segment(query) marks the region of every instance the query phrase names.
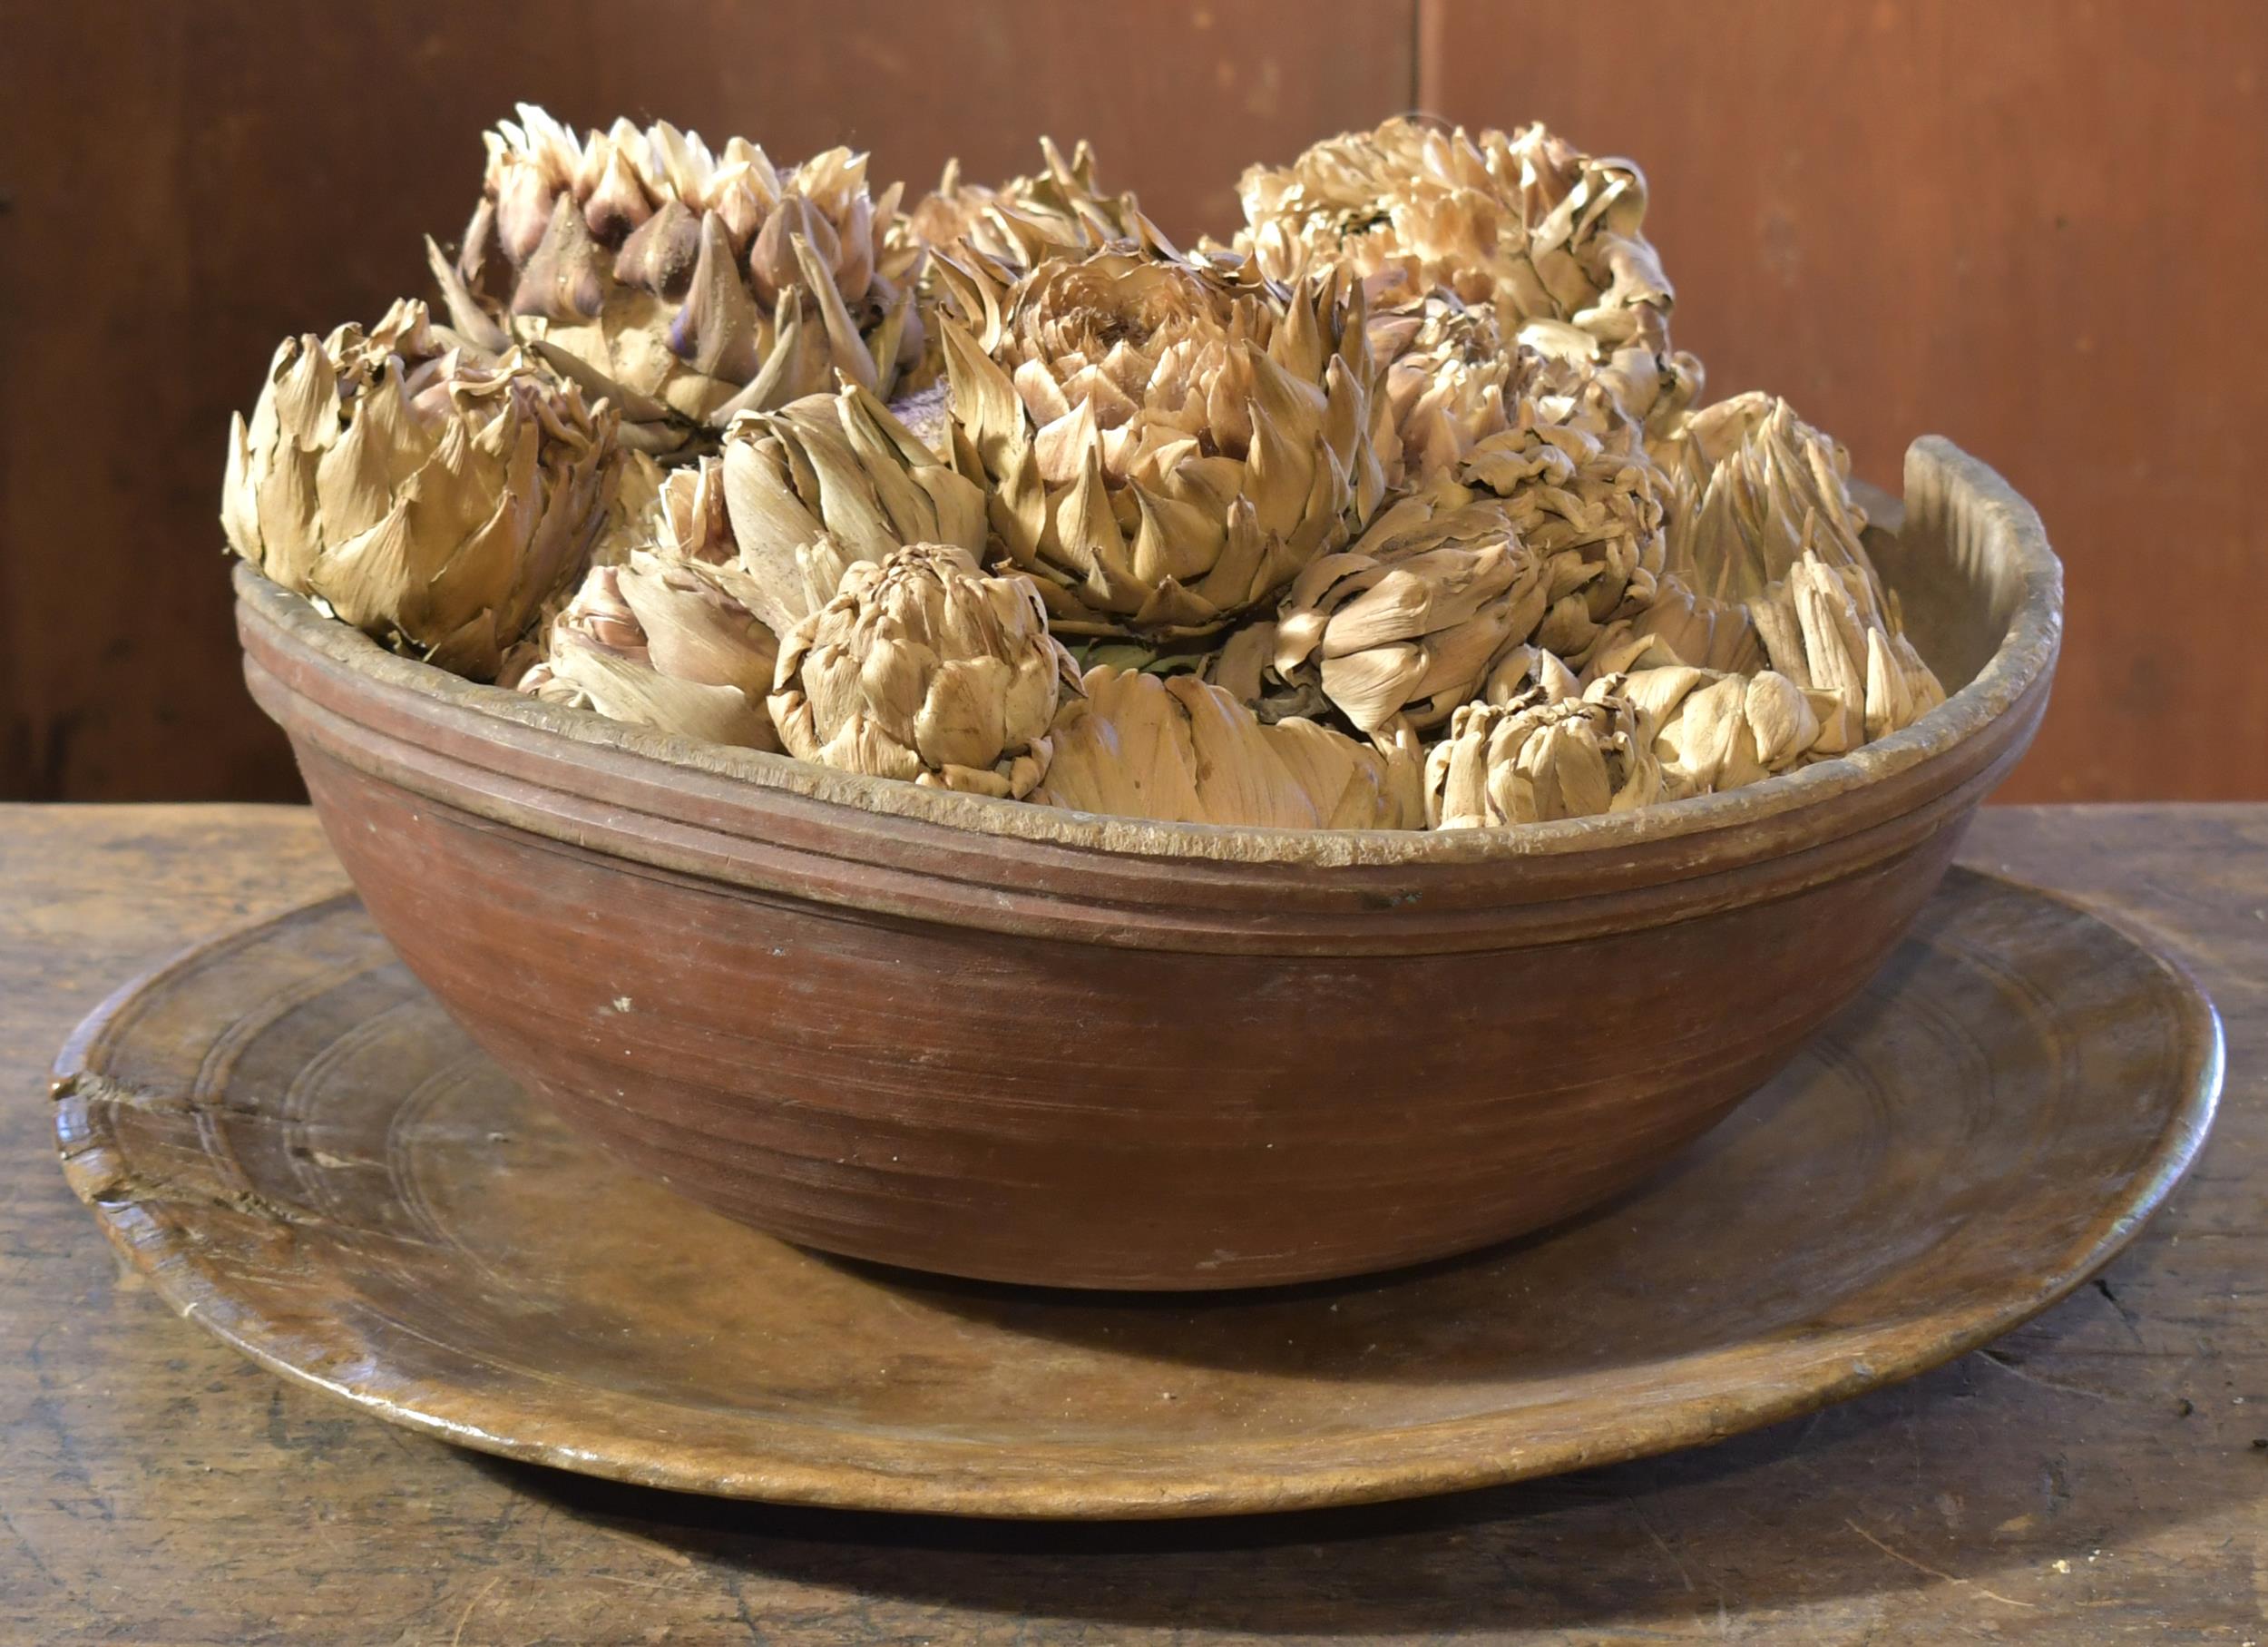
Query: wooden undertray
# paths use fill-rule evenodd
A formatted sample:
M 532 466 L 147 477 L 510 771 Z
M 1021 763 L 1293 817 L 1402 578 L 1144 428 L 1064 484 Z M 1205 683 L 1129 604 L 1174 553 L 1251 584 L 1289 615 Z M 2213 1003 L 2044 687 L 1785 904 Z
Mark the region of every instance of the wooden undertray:
M 1779 1077 L 1669 1172 L 1578 1223 L 1469 1258 L 1355 1282 L 1237 1294 L 1103 1296 L 943 1280 L 816 1256 L 701 1210 L 591 1148 L 512 1084 L 416 984 L 352 898 L 320 903 L 200 948 L 115 998 L 83 1026 L 58 1064 L 58 1139 L 73 1188 L 171 1306 L 278 1372 L 425 1434 L 501 1455 L 663 1487 L 790 1502 L 999 1516 L 1147 1517 L 1281 1509 L 1477 1486 L 1709 1441 L 1919 1372 L 2008 1328 L 2067 1292 L 2133 1236 L 2200 1147 L 2221 1083 L 2220 1030 L 2210 1005 L 2173 966 L 2068 903 L 1957 869 L 1885 967 Z

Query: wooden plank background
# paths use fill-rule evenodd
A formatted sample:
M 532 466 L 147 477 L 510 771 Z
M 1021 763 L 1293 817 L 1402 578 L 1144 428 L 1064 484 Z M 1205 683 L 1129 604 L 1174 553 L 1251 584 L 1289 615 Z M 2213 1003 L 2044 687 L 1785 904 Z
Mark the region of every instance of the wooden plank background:
M 2268 742 L 2246 730 L 2268 707 L 2250 576 L 2263 544 L 2246 461 L 2268 410 L 2268 319 L 2251 292 L 2268 250 L 2260 78 L 2268 61 L 2268 6 L 2201 0 L 2159 11 L 2057 0 L 1883 0 L 1865 5 L 1603 0 L 1576 10 L 1494 0 L 1159 0 L 1112 14 L 1027 0 L 845 5 L 689 0 L 306 6 L 278 0 L 84 0 L 65 8 L 1 0 L 13 96 L 0 102 L 0 798 L 285 798 L 298 793 L 283 743 L 241 693 L 214 516 L 227 413 L 249 403 L 279 337 L 378 313 L 392 296 L 425 289 L 419 234 L 456 232 L 479 182 L 479 130 L 526 96 L 582 124 L 621 112 L 758 137 L 781 158 L 846 141 L 918 190 L 955 151 L 977 177 L 1028 168 L 1037 131 L 1095 140 L 1110 182 L 1134 187 L 1169 230 L 1226 231 L 1240 166 L 1413 105 L 1480 124 L 1545 117 L 1581 142 L 1637 156 L 1654 181 L 1656 235 L 1680 290 L 1678 337 L 1709 360 L 1713 392 L 1772 386 L 1851 444 L 1865 474 L 1893 482 L 1904 442 L 1934 428 L 1989 457 L 2040 504 L 2071 572 L 2073 624 L 2056 707 L 2009 798 L 2239 797 L 2268 794 Z

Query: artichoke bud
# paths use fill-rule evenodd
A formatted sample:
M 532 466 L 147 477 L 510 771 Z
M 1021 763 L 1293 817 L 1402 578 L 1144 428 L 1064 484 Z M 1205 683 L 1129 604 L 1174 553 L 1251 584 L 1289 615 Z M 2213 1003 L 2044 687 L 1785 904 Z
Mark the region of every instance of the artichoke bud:
M 1735 789 L 1795 768 L 1822 756 L 1823 711 L 1832 716 L 1837 705 L 1830 695 L 1804 690 L 1778 672 L 1764 671 L 1752 677 L 1683 666 L 1645 670 L 1627 677 L 1618 690 L 1655 727 L 1654 751 L 1662 767 L 1666 794 L 1674 799 Z
M 546 631 L 543 659 L 522 677 L 518 689 L 548 701 L 687 738 L 770 750 L 780 747 L 764 704 L 777 654 L 777 640 L 732 594 L 715 566 L 640 549 L 623 566 L 596 566 Z
M 1609 676 L 1594 682 L 1580 697 L 1547 701 L 1540 691 L 1500 705 L 1476 701 L 1460 708 L 1451 720 L 1449 735 L 1429 751 L 1424 773 L 1427 822 L 1433 828 L 1487 827 L 1610 814 L 1650 804 L 1664 794 L 1663 772 L 1653 748 L 1653 729 L 1644 711 L 1621 694 L 1622 679 Z
M 979 557 L 985 548 L 987 500 L 980 487 L 943 463 L 872 393 L 853 384 L 835 394 L 807 397 L 773 412 L 742 415 L 728 428 L 718 473 L 738 563 L 753 583 L 752 609 L 782 635 L 833 597 L 845 573 L 856 564 L 878 562 L 913 544 L 944 544 Z
M 1689 358 L 1673 355 L 1667 337 L 1673 291 L 1643 230 L 1645 179 L 1631 162 L 1586 156 L 1538 124 L 1511 134 L 1490 130 L 1475 135 L 1397 116 L 1368 132 L 1349 133 L 1315 144 L 1286 168 L 1251 167 L 1238 185 L 1246 223 L 1236 242 L 1273 279 L 1312 266 L 1344 266 L 1369 282 L 1384 303 L 1416 302 L 1439 290 L 1466 304 L 1491 303 L 1506 332 L 1543 345 L 1558 328 L 1580 338 L 1579 346 L 1560 338 L 1554 348 L 1601 363 L 1627 349 L 1641 350 L 1653 363 L 1627 362 L 1618 370 L 1618 387 L 1636 395 L 1652 379 L 1648 405 L 1629 409 L 1642 420 L 1658 399 L 1690 399 L 1699 385 Z
M 1785 400 L 1754 391 L 1687 414 L 1651 450 L 1666 478 L 1666 564 L 1698 593 L 1734 603 L 1755 599 L 1784 576 L 1808 546 L 1832 565 L 1862 568 L 1870 615 L 1883 605 L 1883 596 L 1862 543 L 1867 518 L 1849 494 L 1849 454 L 1822 432 L 1802 422 Z
M 791 170 L 776 167 L 759 148 L 735 137 L 720 152 L 662 122 L 642 131 L 624 121 L 580 139 L 540 109 L 526 104 L 486 136 L 490 162 L 482 199 L 456 262 L 432 255 L 456 328 L 488 348 L 542 339 L 579 360 L 637 423 L 644 401 L 680 421 L 723 423 L 739 410 L 771 408 L 831 387 L 837 368 L 887 394 L 922 358 L 922 331 L 904 303 L 923 254 L 919 247 L 887 245 L 897 192 L 869 196 L 865 156 L 833 149 Z
M 1286 291 L 1220 264 L 1112 250 L 1046 261 L 1010 287 L 968 274 L 988 319 L 981 331 L 956 320 L 943 325 L 957 463 L 991 494 L 992 540 L 1000 555 L 1035 577 L 1055 625 L 1065 633 L 1128 635 L 1156 641 L 1215 632 L 1278 593 L 1311 560 L 1341 545 L 1375 507 L 1384 485 L 1369 401 L 1373 377 L 1359 290 L 1337 279 Z
M 1530 357 L 1506 343 L 1490 304 L 1464 305 L 1448 291 L 1432 291 L 1413 301 L 1377 310 L 1368 330 L 1372 348 L 1385 366 L 1384 391 L 1398 443 L 1396 476 L 1415 486 L 1437 475 L 1450 475 L 1481 440 L 1509 428 L 1508 401 L 1515 399 Z
M 1585 665 L 1618 620 L 1635 619 L 1654 603 L 1664 564 L 1662 477 L 1647 456 L 1640 428 L 1597 382 L 1540 361 L 1520 390 L 1510 428 L 1478 442 L 1459 469 L 1461 482 L 1502 499 L 1512 530 L 1547 564 L 1547 609 L 1535 639 L 1572 665 Z
M 1063 705 L 1052 727 L 1053 760 L 1032 800 L 1090 813 L 1166 821 L 1301 828 L 1412 828 L 1422 826 L 1416 743 L 1406 732 L 1383 746 L 1366 744 L 1311 721 L 1293 717 L 1266 724 L 1230 692 L 1187 672 L 1164 675 L 1099 665 L 1084 675 L 1083 695 Z
M 1696 607 L 1720 622 L 1728 608 L 1743 611 L 1768 664 L 1801 687 L 1828 692 L 1842 708 L 1827 717 L 1824 748 L 1838 752 L 1895 731 L 1944 700 L 1943 687 L 1902 632 L 1896 601 L 1884 587 L 1862 544 L 1866 518 L 1849 493 L 1849 456 L 1837 443 L 1800 420 L 1784 399 L 1750 393 L 1686 415 L 1654 450 L 1669 478 L 1666 567 Z
M 399 302 L 369 331 L 345 326 L 323 339 L 307 335 L 279 347 L 251 421 L 233 420 L 221 517 L 231 547 L 281 585 L 323 600 L 342 620 L 472 679 L 494 679 L 506 653 L 587 564 L 618 483 L 617 413 L 514 351 L 489 359 L 447 346 L 419 302 Z
M 1835 707 L 1823 717 L 1822 753 L 1839 753 L 1901 729 L 1944 701 L 1943 688 L 1912 646 L 1872 600 L 1871 565 L 1831 564 L 1808 546 L 1784 577 L 1747 606 L 1770 665 L 1802 688 L 1823 693 Z M 1816 536 L 1815 520 L 1805 537 Z
M 1045 168 L 1035 175 L 1014 178 L 997 189 L 963 181 L 958 160 L 948 161 L 937 188 L 916 205 L 893 234 L 893 242 L 924 248 L 938 260 L 932 269 L 979 267 L 1004 284 L 1051 259 L 1074 257 L 1115 247 L 1172 259 L 1176 250 L 1143 213 L 1132 193 L 1105 194 L 1097 183 L 1095 158 L 1090 145 L 1081 140 L 1068 162 L 1050 138 L 1041 138 Z M 944 276 L 939 296 L 948 299 L 969 289 Z
M 968 552 L 952 544 L 916 544 L 848 567 L 837 593 L 797 624 L 780 652 L 769 704 L 782 740 L 792 754 L 842 770 L 1003 798 L 1022 799 L 1047 772 L 1052 750 L 1049 732 L 1063 691 L 1079 690 L 1071 659 L 1048 631 L 1037 592 L 1026 577 L 983 575 Z
M 1294 685 L 1310 680 L 1358 730 L 1374 735 L 1401 721 L 1421 732 L 1442 724 L 1454 709 L 1475 697 L 1494 660 L 1508 648 L 1527 642 L 1547 613 L 1546 564 L 1518 535 L 1503 501 L 1442 481 L 1385 509 L 1349 549 L 1310 563 L 1286 593 L 1277 619 L 1273 668 L 1276 677 Z

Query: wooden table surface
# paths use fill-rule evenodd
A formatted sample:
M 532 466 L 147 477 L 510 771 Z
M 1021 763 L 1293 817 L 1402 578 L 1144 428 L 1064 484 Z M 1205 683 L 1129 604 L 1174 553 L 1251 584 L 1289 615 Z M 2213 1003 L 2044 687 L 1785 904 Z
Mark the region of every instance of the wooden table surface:
M 2165 1213 L 2097 1282 L 2001 1342 L 1911 1383 L 1709 1449 L 1451 1499 L 1271 1519 L 1126 1527 L 1036 1527 L 904 1519 L 688 1500 L 503 1464 L 404 1434 L 272 1378 L 180 1320 L 121 1270 L 54 1167 L 44 1074 L 68 1029 L 125 977 L 227 925 L 335 889 L 340 876 L 308 814 L 287 808 L 0 809 L 0 1061 L 12 1092 L 0 1127 L 0 1642 L 634 1642 L 1481 1638 L 1515 1642 L 2268 1642 L 2268 1122 L 2260 1055 L 2268 1038 L 2268 807 L 1996 809 L 1979 821 L 1966 860 L 2068 890 L 2185 960 L 2217 1001 L 2228 1026 L 2229 1083 L 2216 1134 Z

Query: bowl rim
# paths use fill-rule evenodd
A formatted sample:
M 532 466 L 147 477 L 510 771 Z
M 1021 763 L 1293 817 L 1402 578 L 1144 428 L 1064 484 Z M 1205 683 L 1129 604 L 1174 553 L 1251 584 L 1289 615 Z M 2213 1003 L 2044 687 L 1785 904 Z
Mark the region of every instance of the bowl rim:
M 1976 536 L 1993 540 L 2021 589 L 2000 643 L 1974 679 L 1911 726 L 1844 756 L 1734 791 L 1669 802 L 1603 817 L 1453 830 L 1303 829 L 1152 822 L 983 797 L 832 770 L 781 754 L 709 743 L 625 723 L 459 676 L 396 653 L 240 563 L 235 574 L 240 608 L 267 629 L 384 689 L 412 694 L 464 731 L 503 721 L 567 745 L 594 747 L 863 814 L 1012 843 L 1084 849 L 1115 856 L 1334 867 L 1465 864 L 1615 849 L 1732 829 L 1821 805 L 1941 758 L 1988 730 L 2051 672 L 2060 644 L 2063 603 L 2061 567 L 2035 510 L 1997 473 L 1941 436 L 1921 436 L 1906 453 L 1901 532 L 1921 515 L 1948 531 L 1966 514 Z

